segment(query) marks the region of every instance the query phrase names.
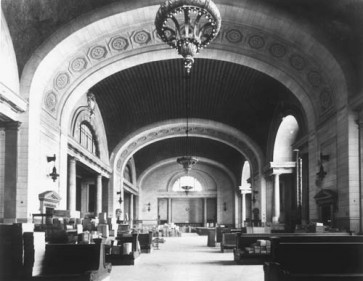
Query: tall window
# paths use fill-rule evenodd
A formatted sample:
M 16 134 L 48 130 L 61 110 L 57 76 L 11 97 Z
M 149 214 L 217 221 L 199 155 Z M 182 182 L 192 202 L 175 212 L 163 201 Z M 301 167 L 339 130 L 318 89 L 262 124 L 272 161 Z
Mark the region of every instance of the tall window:
M 184 191 L 186 190 L 182 189 L 182 186 L 190 186 L 194 187 L 189 191 L 202 191 L 202 187 L 199 181 L 195 178 L 191 176 L 183 176 L 176 180 L 175 182 L 172 189 L 174 191 Z
M 91 128 L 85 123 L 81 123 L 80 128 L 80 144 L 84 147 L 89 151 L 94 154 L 98 156 L 96 143 L 94 135 L 92 132 Z
M 124 170 L 124 178 L 131 183 L 132 183 L 132 182 L 131 167 L 130 169 L 129 165 L 126 165 L 125 169 Z
M 293 161 L 293 151 L 292 146 L 295 141 L 299 131 L 299 126 L 297 121 L 294 116 L 290 115 L 284 117 L 277 132 L 276 138 L 275 140 L 273 160 L 275 162 L 282 162 Z

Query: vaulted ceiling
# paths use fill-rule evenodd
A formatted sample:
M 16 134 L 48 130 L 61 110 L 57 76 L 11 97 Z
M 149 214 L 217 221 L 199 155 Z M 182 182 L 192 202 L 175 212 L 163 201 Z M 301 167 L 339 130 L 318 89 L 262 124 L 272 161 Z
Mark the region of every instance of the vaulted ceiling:
M 290 91 L 279 82 L 264 74 L 248 67 L 215 59 L 196 59 L 191 77 L 188 81 L 183 76 L 182 59 L 159 61 L 135 66 L 112 75 L 92 87 L 105 124 L 109 150 L 112 151 L 120 141 L 139 128 L 161 121 L 186 118 L 186 95 L 189 100 L 188 117 L 217 121 L 233 127 L 248 135 L 266 153 L 268 134 L 273 116 L 278 109 L 291 107 L 300 108 L 298 101 Z M 355 70 L 358 76 L 363 73 L 363 34 L 360 29 L 363 24 L 363 1 L 353 0 L 332 1 L 328 0 L 265 0 L 260 2 L 273 13 L 278 11 L 288 17 L 292 17 L 306 27 L 314 26 L 310 33 L 317 35 L 330 51 L 350 63 L 349 67 Z M 24 1 L 2 0 L 2 8 L 8 23 L 17 57 L 20 73 L 33 52 L 57 30 L 79 16 L 84 16 L 99 8 L 119 2 L 119 0 L 55 0 L 51 1 L 29 0 Z M 203 138 L 191 138 L 191 152 L 196 156 L 208 158 L 221 163 L 233 172 L 238 180 L 241 173 L 241 165 L 244 159 L 240 153 L 224 144 Z M 156 162 L 169 158 L 183 155 L 185 150 L 183 138 L 171 138 L 153 144 L 143 148 L 134 155 L 137 171 L 139 175 Z M 136 1 L 126 0 L 124 9 L 158 4 L 163 1 Z M 254 5 L 253 1 L 216 0 L 216 4 L 237 5 L 247 4 Z

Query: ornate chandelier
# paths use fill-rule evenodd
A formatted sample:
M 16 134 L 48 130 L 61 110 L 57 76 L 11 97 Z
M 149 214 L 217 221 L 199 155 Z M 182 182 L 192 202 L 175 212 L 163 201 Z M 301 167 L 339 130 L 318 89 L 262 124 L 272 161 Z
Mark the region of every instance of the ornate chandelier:
M 198 159 L 192 156 L 184 156 L 177 158 L 177 163 L 179 163 L 183 168 L 186 173 L 190 173 L 189 172 L 192 168 L 198 161 Z
M 157 32 L 162 40 L 172 47 L 178 50 L 178 54 L 182 55 L 184 59 L 184 66 L 187 75 L 190 75 L 190 71 L 194 61 L 194 57 L 201 49 L 205 47 L 218 35 L 221 25 L 221 19 L 219 11 L 216 5 L 210 0 L 169 0 L 160 6 L 155 19 L 155 24 Z

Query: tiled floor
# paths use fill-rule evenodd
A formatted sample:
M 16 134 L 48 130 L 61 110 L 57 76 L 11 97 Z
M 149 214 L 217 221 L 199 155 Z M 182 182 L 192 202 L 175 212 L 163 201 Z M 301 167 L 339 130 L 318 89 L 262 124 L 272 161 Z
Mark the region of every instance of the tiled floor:
M 193 281 L 197 280 L 206 281 L 225 281 L 229 280 L 258 281 L 264 281 L 262 266 L 250 266 L 236 265 L 233 260 L 233 252 L 221 253 L 219 247 L 207 247 L 207 236 L 199 236 L 195 234 L 183 234 L 183 237 L 165 237 L 166 242 L 159 245 L 159 250 L 155 250 L 150 254 L 141 254 L 134 266 L 112 266 L 111 281 L 157 281 Z

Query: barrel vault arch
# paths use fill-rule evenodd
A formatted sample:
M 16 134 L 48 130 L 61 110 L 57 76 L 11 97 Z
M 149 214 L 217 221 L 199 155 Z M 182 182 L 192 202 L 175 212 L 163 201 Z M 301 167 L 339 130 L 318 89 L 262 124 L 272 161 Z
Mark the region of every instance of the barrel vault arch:
M 147 2 L 137 3 L 130 1 L 114 4 L 97 11 L 93 17 L 82 17 L 73 21 L 59 31 L 39 48 L 25 66 L 21 80 L 20 91 L 23 97 L 29 100 L 31 111 L 24 115 L 23 128 L 20 132 L 22 139 L 27 143 L 27 147 L 36 148 L 42 114 L 51 115 L 61 132 L 58 151 L 64 150 L 67 129 L 70 113 L 75 103 L 91 87 L 106 77 L 124 69 L 140 64 L 160 60 L 177 58 L 175 51 L 167 48 L 157 37 L 154 28 L 154 19 L 159 3 L 153 0 L 151 6 L 141 7 Z M 246 2 L 238 6 L 218 5 L 224 18 L 228 18 L 228 22 L 224 22 L 220 35 L 209 48 L 200 54 L 200 58 L 223 60 L 247 66 L 262 72 L 278 80 L 288 88 L 299 99 L 307 119 L 308 132 L 313 132 L 318 122 L 322 122 L 335 114 L 338 104 L 347 104 L 347 82 L 342 68 L 327 49 L 290 18 L 284 23 L 284 15 L 279 18 L 271 17 L 263 7 L 256 7 Z M 27 176 L 30 189 L 36 186 L 36 172 L 31 164 L 37 160 L 38 149 L 29 150 Z M 63 178 L 66 174 L 66 159 L 61 159 L 60 170 Z M 66 182 L 64 177 L 62 182 Z

